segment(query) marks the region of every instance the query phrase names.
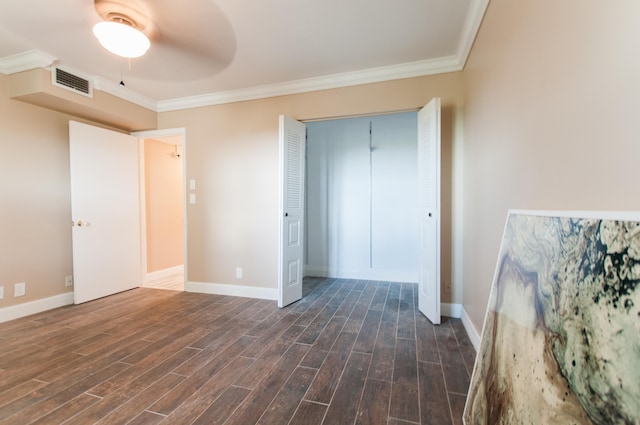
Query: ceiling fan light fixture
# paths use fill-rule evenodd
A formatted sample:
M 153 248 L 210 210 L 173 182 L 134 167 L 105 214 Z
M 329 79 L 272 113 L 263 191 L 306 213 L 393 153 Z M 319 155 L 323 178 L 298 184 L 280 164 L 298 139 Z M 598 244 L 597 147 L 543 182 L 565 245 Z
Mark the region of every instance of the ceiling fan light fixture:
M 127 58 L 135 58 L 144 55 L 150 46 L 150 42 L 144 33 L 131 26 L 124 23 L 114 22 L 105 22 L 97 23 L 93 28 L 93 32 L 96 37 L 102 46 L 109 51 L 119 56 Z

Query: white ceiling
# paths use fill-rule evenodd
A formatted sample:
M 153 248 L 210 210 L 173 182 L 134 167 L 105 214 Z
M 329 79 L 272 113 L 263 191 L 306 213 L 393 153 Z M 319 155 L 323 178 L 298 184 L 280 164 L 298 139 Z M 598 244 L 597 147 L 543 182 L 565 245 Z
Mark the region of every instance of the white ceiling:
M 146 55 L 129 62 L 104 50 L 92 35 L 92 26 L 101 20 L 91 0 L 0 0 L 0 72 L 11 73 L 34 67 L 34 56 L 39 66 L 48 66 L 52 60 L 97 81 L 98 88 L 160 110 L 178 109 L 181 105 L 215 103 L 280 94 L 458 70 L 462 68 L 489 0 L 141 0 L 133 0 L 145 8 L 153 24 L 146 29 L 153 43 Z M 117 84 L 122 78 L 125 89 Z

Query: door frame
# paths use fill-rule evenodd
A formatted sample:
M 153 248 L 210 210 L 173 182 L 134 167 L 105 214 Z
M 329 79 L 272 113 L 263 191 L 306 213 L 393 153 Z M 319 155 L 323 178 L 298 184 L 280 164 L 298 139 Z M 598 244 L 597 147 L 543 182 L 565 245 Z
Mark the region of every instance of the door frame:
M 147 276 L 148 258 L 147 253 L 146 210 L 147 206 L 146 203 L 144 151 L 144 143 L 145 139 L 161 139 L 170 137 L 178 139 L 180 143 L 177 145 L 182 147 L 181 155 L 182 167 L 182 182 L 183 194 L 182 198 L 183 216 L 183 258 L 184 272 L 185 292 L 187 287 L 188 277 L 188 258 L 187 231 L 188 227 L 187 218 L 187 193 L 188 193 L 186 165 L 186 130 L 184 127 L 158 130 L 151 130 L 132 132 L 131 135 L 138 138 L 138 143 L 140 167 L 140 201 L 141 245 L 142 271 L 143 275 L 141 280 L 142 286 L 146 286 L 148 281 Z M 171 142 L 164 142 L 171 144 Z
M 384 115 L 408 112 L 415 112 L 416 114 L 427 105 L 423 105 L 420 107 L 386 111 L 373 113 L 346 115 L 344 116 L 317 117 L 297 120 L 305 124 L 309 122 L 320 121 L 327 121 L 371 116 Z M 306 167 L 306 159 L 303 165 L 304 169 L 304 184 L 306 185 L 307 178 Z M 281 293 L 282 289 L 282 283 L 280 277 L 278 280 L 278 293 Z M 450 311 L 443 309 L 442 300 L 440 297 L 440 305 L 439 311 L 442 316 L 443 311 Z M 441 263 L 441 251 L 442 247 L 440 242 L 438 249 L 438 258 Z M 306 193 L 303 205 L 303 214 L 306 214 Z M 305 253 L 307 240 L 306 237 L 306 219 L 303 231 L 305 234 Z M 442 284 L 441 280 L 438 284 L 438 292 L 440 293 Z M 279 164 L 279 172 L 283 173 L 283 165 Z M 456 214 L 452 214 L 452 221 L 455 221 Z M 451 271 L 455 274 L 456 270 L 454 265 L 454 270 Z M 279 258 L 284 254 L 279 252 Z M 302 278 L 304 278 L 304 265 L 303 268 L 303 274 Z M 279 137 L 283 137 L 282 136 L 279 131 Z M 418 139 L 416 139 L 416 143 L 418 143 Z M 438 267 L 442 267 L 440 263 Z M 453 189 L 453 182 L 452 184 L 452 191 Z M 452 193 L 452 200 L 454 195 Z M 427 104 L 432 101 L 430 100 Z M 440 182 L 440 187 L 442 183 Z

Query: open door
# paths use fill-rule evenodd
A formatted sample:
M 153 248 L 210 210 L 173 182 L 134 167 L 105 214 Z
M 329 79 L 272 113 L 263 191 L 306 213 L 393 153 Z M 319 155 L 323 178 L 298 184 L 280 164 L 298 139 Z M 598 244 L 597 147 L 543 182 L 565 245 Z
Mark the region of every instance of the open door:
M 137 138 L 124 134 L 70 121 L 69 130 L 71 192 L 74 292 L 74 302 L 78 304 L 140 286 L 142 278 L 138 148 Z
M 281 115 L 279 123 L 280 185 L 280 231 L 278 279 L 278 306 L 282 308 L 302 298 L 303 262 L 303 255 L 304 203 L 305 143 L 306 125 L 288 117 Z
M 440 99 L 435 97 L 422 109 L 418 113 L 418 146 L 420 201 L 420 260 L 418 306 L 420 311 L 434 324 L 439 324 L 441 320 L 440 255 L 440 201 L 441 155 Z

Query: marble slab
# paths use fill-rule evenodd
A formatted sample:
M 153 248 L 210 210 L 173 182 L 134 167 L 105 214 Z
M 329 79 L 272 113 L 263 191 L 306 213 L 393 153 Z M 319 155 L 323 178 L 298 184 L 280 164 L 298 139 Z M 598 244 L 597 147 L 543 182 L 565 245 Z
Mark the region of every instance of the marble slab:
M 635 219 L 585 218 L 510 211 L 507 220 L 478 353 L 463 417 L 465 425 L 528 424 L 640 424 L 640 276 L 640 215 L 630 214 Z

